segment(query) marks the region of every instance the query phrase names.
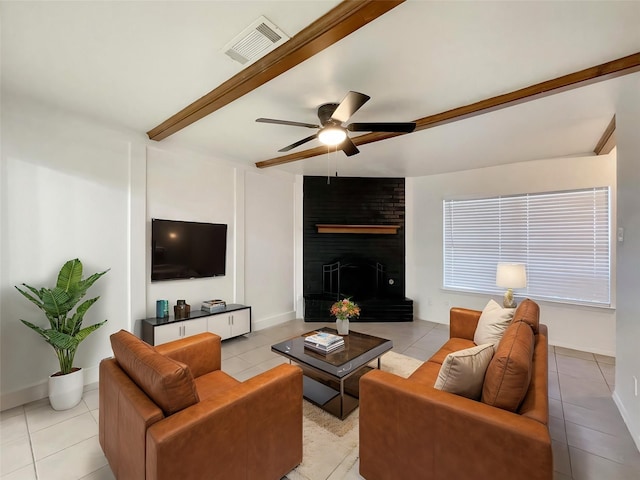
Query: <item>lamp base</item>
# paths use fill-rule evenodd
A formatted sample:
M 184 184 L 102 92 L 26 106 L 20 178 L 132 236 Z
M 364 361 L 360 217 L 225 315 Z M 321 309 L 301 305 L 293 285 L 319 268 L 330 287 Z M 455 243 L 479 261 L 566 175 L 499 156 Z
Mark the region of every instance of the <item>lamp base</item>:
M 517 304 L 513 296 L 513 292 L 512 289 L 508 289 L 504 294 L 503 301 L 503 307 L 506 308 L 515 308 Z

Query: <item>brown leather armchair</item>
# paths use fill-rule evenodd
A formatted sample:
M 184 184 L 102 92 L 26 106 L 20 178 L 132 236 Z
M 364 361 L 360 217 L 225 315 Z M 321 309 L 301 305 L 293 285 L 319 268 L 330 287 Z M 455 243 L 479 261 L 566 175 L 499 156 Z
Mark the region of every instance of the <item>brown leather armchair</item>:
M 104 359 L 100 365 L 99 396 L 99 441 L 117 480 L 172 480 L 255 479 L 278 480 L 302 461 L 302 372 L 299 367 L 283 364 L 241 383 L 221 371 L 221 352 L 220 337 L 209 332 L 153 347 L 128 332 L 122 330 L 110 337 L 115 358 Z

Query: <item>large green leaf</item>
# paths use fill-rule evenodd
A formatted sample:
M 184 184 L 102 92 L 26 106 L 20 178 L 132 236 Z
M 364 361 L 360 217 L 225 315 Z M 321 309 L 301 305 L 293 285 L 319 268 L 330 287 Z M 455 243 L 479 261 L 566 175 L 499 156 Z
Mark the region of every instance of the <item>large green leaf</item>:
M 72 281 L 69 281 L 68 292 L 70 296 L 70 300 L 74 305 L 82 299 L 86 293 L 89 288 L 101 277 L 109 271 L 108 270 L 98 273 L 94 273 L 84 280 L 80 279 L 76 282 Z M 66 274 L 61 277 L 66 279 Z M 68 261 L 65 265 L 69 264 Z M 77 269 L 77 265 L 75 268 Z M 61 272 L 62 275 L 62 269 Z
M 59 273 L 56 286 L 66 292 L 76 290 L 77 286 L 81 281 L 82 277 L 83 267 L 81 261 L 77 258 L 68 261 L 64 264 Z
M 76 311 L 67 323 L 65 332 L 74 335 L 79 331 L 82 325 L 83 318 L 85 314 L 88 310 L 100 297 L 96 297 L 85 301 L 77 307 Z
M 55 349 L 64 350 L 73 350 L 77 349 L 79 342 L 75 336 L 72 336 L 56 330 L 47 330 L 45 332 L 49 338 L 49 342 Z
M 49 344 L 49 336 L 47 333 L 48 330 L 45 330 L 38 326 L 30 322 L 21 319 L 20 321 L 27 326 L 45 338 L 45 339 Z
M 41 309 L 43 309 L 43 305 L 38 291 L 32 287 L 29 286 L 25 284 L 22 285 L 26 287 L 37 295 L 38 295 L 38 299 L 28 293 L 17 286 L 14 287 L 26 298 Z
M 82 291 L 83 296 L 87 290 L 101 277 L 107 273 L 110 269 L 105 270 L 105 271 L 93 274 L 87 278 L 78 283 L 78 290 Z
M 72 309 L 74 305 L 71 301 L 72 299 L 66 291 L 57 287 L 52 290 L 46 289 L 42 289 L 41 292 L 43 303 L 43 309 L 48 313 L 59 318 L 63 316 Z
M 107 320 L 103 320 L 103 321 L 81 329 L 76 335 L 71 335 L 61 332 L 53 330 L 46 330 L 45 333 L 49 339 L 49 343 L 57 349 L 62 350 L 69 350 L 73 352 L 77 349 L 80 343 L 91 333 L 99 328 L 107 322 Z
M 35 288 L 24 283 L 21 285 L 23 286 L 30 291 L 36 296 L 37 296 L 39 300 L 36 299 L 21 289 L 17 286 L 15 288 L 19 291 L 27 298 L 35 304 L 38 305 L 40 304 L 42 299 L 40 291 Z
M 107 320 L 103 320 L 103 321 L 84 328 L 78 332 L 75 336 L 78 342 L 79 343 L 85 339 L 88 335 L 99 328 L 107 322 Z

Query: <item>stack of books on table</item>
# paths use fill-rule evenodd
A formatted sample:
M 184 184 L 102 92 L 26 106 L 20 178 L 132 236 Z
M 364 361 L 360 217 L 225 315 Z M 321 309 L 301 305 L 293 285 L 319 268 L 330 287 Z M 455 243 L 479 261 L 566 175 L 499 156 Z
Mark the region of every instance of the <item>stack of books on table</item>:
M 201 310 L 209 313 L 213 313 L 219 311 L 224 311 L 226 306 L 226 302 L 222 300 L 218 299 L 213 299 L 215 300 L 210 300 L 202 302 Z
M 344 346 L 345 343 L 343 337 L 325 332 L 315 332 L 317 333 L 305 337 L 304 346 L 321 353 L 330 353 Z

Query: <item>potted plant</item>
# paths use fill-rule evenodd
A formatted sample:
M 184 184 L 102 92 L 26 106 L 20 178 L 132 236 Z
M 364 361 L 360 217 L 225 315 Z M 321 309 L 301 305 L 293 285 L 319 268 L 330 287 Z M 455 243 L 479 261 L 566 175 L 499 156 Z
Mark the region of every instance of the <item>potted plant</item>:
M 335 302 L 330 309 L 330 314 L 336 317 L 336 326 L 339 335 L 348 335 L 349 331 L 349 318 L 354 317 L 358 317 L 360 314 L 360 307 L 348 298 Z
M 71 408 L 78 404 L 82 397 L 84 382 L 82 369 L 73 366 L 74 357 L 80 343 L 91 333 L 103 325 L 107 320 L 82 328 L 83 317 L 91 306 L 100 298 L 92 298 L 83 302 L 72 312 L 94 282 L 104 275 L 108 270 L 93 275 L 82 280 L 83 267 L 80 259 L 73 259 L 65 262 L 58 275 L 56 286 L 52 289 L 46 288 L 37 289 L 26 284 L 21 284 L 26 289 L 16 288 L 21 294 L 43 311 L 49 323 L 49 328 L 44 328 L 21 319 L 21 322 L 42 336 L 53 348 L 58 358 L 60 370 L 49 377 L 49 397 L 51 405 L 55 410 L 63 410 Z

